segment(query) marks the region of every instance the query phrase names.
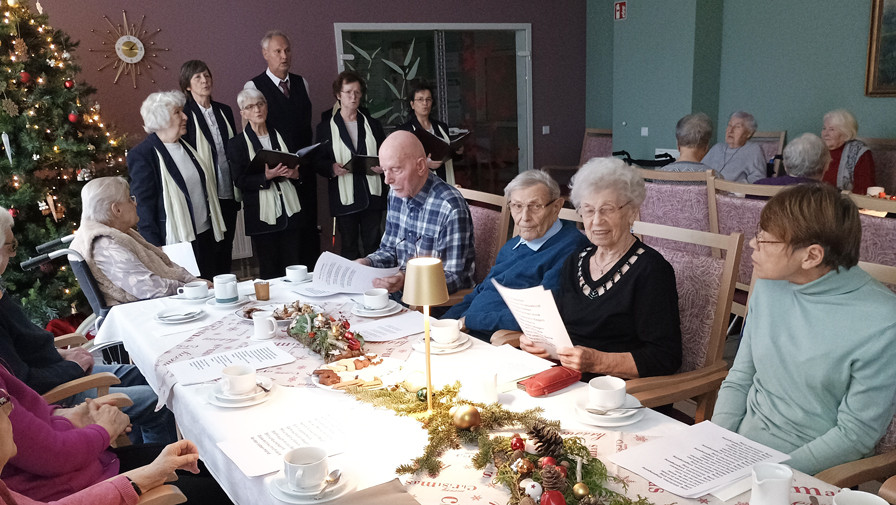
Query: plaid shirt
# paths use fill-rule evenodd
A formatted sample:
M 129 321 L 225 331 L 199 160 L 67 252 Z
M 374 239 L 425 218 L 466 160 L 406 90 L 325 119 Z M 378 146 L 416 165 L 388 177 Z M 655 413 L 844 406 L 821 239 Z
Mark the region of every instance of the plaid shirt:
M 388 198 L 388 208 L 385 231 L 379 249 L 367 257 L 372 266 L 381 268 L 399 266 L 404 270 L 409 259 L 419 256 L 432 256 L 442 259 L 449 294 L 473 286 L 474 258 L 473 224 L 469 208 L 463 196 L 455 189 L 430 172 L 425 184 L 417 194 L 409 198 L 399 198 L 390 190 Z

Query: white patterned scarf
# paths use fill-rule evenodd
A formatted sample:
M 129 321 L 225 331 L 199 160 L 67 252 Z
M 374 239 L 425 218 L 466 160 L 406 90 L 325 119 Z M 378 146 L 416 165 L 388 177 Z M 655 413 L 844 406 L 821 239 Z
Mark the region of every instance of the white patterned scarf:
M 332 146 L 336 162 L 343 166 L 350 161 L 353 155 L 349 148 L 342 142 L 339 130 L 335 120 L 339 109 L 334 107 L 334 111 L 330 123 Z M 338 177 L 338 186 L 341 205 L 348 206 L 354 204 L 354 190 L 353 181 L 354 175 L 351 171 Z M 363 119 L 365 131 L 365 138 L 366 152 L 368 156 L 377 156 L 377 149 L 376 140 L 370 126 L 370 120 L 358 110 L 358 117 Z M 382 181 L 380 175 L 366 175 L 371 195 L 382 196 Z
M 177 185 L 172 177 L 161 152 L 156 149 L 160 168 L 163 196 L 163 204 L 166 214 L 166 244 L 174 244 L 182 242 L 192 242 L 196 237 L 186 196 Z M 216 241 L 221 241 L 226 230 L 218 198 L 213 165 L 209 165 L 201 160 L 196 152 L 187 142 L 177 141 L 195 157 L 203 173 L 203 177 L 206 188 L 207 202 L 193 202 L 199 204 L 207 203 L 209 208 L 209 216 Z
M 196 146 L 195 151 L 197 159 L 202 163 L 214 167 L 216 164 L 212 153 L 211 144 L 205 136 L 199 124 L 200 118 L 196 111 L 191 111 L 193 118 L 193 124 L 195 128 L 195 132 Z M 222 120 L 227 125 L 228 139 L 234 137 L 234 132 L 229 122 L 225 119 Z M 241 195 L 238 188 L 234 187 L 234 199 L 238 202 L 242 201 Z M 206 120 L 203 116 L 202 120 Z M 210 129 L 212 125 L 208 125 Z
M 274 225 L 285 209 L 287 217 L 301 211 L 301 205 L 294 186 L 290 181 L 279 182 L 272 180 L 270 186 L 266 189 L 259 190 L 259 201 L 260 219 L 268 225 Z M 284 141 L 277 130 L 268 130 L 274 135 L 279 146 L 279 151 L 286 152 Z M 248 135 L 244 135 L 248 150 L 250 160 L 254 159 L 256 152 Z
M 852 140 L 845 143 L 838 168 L 837 179 L 837 187 L 842 190 L 852 190 L 854 185 L 854 173 L 855 167 L 860 157 L 869 150 L 865 144 L 858 140 Z

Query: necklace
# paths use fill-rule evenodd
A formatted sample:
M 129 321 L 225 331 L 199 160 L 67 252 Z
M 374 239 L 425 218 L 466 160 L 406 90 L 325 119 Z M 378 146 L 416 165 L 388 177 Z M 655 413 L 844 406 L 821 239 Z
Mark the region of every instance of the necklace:
M 727 157 L 728 150 L 729 148 L 726 143 L 724 154 L 723 152 L 723 163 L 719 170 L 720 171 L 735 157 L 737 153 L 743 146 L 741 146 L 734 150 L 730 157 Z
M 597 259 L 598 252 L 596 250 L 591 260 L 595 268 L 597 268 L 599 273 L 596 278 L 602 277 L 605 273 L 606 268 L 616 263 L 629 249 L 634 242 L 634 237 L 630 237 L 627 245 L 620 252 L 615 254 L 607 261 L 601 264 Z

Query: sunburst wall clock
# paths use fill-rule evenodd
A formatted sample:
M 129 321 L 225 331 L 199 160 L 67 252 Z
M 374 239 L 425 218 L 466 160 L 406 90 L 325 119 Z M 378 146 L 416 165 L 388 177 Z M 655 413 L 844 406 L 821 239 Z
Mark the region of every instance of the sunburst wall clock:
M 138 76 L 146 74 L 152 83 L 156 82 L 151 76 L 153 65 L 150 60 L 158 57 L 158 52 L 170 50 L 166 48 L 157 47 L 153 38 L 160 32 L 161 27 L 152 32 L 144 28 L 146 15 L 142 16 L 139 24 L 128 24 L 126 11 L 122 11 L 123 24 L 114 25 L 107 16 L 103 16 L 111 29 L 106 31 L 105 39 L 102 43 L 103 48 L 95 49 L 89 49 L 90 52 L 99 52 L 104 53 L 104 58 L 111 60 L 99 67 L 98 72 L 111 66 L 115 72 L 113 83 L 117 84 L 122 76 L 130 75 L 133 87 L 137 88 Z M 163 70 L 167 70 L 167 66 L 159 65 Z M 91 32 L 96 33 L 92 28 Z

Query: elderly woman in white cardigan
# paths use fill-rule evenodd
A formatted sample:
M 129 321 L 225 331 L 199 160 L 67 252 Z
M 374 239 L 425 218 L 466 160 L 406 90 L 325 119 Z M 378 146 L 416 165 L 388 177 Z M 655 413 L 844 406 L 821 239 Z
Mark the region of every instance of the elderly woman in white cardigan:
M 152 93 L 142 104 L 140 112 L 144 122 L 144 128 L 149 134 L 145 140 L 129 151 L 128 160 L 132 194 L 136 196 L 140 234 L 150 243 L 157 246 L 190 241 L 202 277 L 210 279 L 218 273 L 215 260 L 215 244 L 223 239 L 226 230 L 218 198 L 215 168 L 199 158 L 191 146 L 180 137 L 186 133 L 187 118 L 183 111 L 185 100 L 183 93 L 172 91 Z
M 197 279 L 183 268 L 172 262 L 162 250 L 146 241 L 133 227 L 138 223 L 137 204 L 134 197 L 130 196 L 128 183 L 122 177 L 103 177 L 88 182 L 81 190 L 82 208 L 81 225 L 71 246 L 83 255 L 96 280 L 107 304 L 111 305 L 176 294 L 177 288 Z

